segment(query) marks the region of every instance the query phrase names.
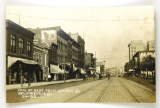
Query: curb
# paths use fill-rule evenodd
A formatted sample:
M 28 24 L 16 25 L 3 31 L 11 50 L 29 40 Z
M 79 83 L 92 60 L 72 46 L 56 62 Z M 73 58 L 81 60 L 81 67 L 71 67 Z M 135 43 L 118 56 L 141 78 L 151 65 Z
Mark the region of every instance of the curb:
M 72 82 L 83 81 L 83 79 L 77 79 L 79 80 L 74 80 L 68 81 L 70 80 L 66 81 L 68 80 L 64 81 L 66 82 L 62 81 L 57 82 L 59 81 L 55 82 L 53 82 L 49 83 L 49 82 L 46 84 L 42 84 L 32 85 L 34 83 L 32 83 L 31 82 L 31 86 L 28 87 L 28 83 L 25 83 L 25 87 L 24 84 L 22 88 L 21 85 L 22 84 L 17 84 L 21 86 L 17 87 L 13 88 L 15 87 L 12 88 L 7 88 L 7 84 L 6 87 L 6 91 L 19 89 L 28 88 L 37 87 L 40 86 L 44 86 L 57 84 L 68 83 Z

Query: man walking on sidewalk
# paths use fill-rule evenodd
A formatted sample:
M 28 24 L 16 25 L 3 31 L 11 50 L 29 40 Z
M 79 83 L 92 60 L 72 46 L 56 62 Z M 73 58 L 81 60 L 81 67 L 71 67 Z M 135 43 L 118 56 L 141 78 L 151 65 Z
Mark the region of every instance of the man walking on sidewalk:
M 108 82 L 110 79 L 110 73 L 108 73 Z
M 51 76 L 52 75 L 48 74 L 48 80 L 50 83 Z
M 28 80 L 28 87 L 31 86 L 31 77 L 29 77 Z

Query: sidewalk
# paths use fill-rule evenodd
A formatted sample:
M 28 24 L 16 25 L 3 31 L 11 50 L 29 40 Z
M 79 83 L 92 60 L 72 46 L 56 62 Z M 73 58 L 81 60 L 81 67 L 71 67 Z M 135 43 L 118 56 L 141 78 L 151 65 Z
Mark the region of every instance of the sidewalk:
M 153 79 L 149 79 L 148 77 L 148 79 L 144 78 L 130 77 L 123 77 L 129 80 L 131 80 L 138 83 L 143 85 L 153 90 L 154 91 L 156 91 L 156 86 L 157 85 L 153 84 Z
M 11 90 L 21 88 L 25 88 L 40 86 L 49 85 L 54 84 L 58 84 L 62 83 L 71 82 L 77 81 L 81 81 L 84 79 L 76 79 L 78 80 L 74 79 L 69 79 L 71 80 L 67 80 L 64 82 L 64 80 L 56 81 L 46 82 L 42 82 L 30 83 L 32 84 L 28 87 L 28 83 L 23 84 L 23 87 L 21 87 L 21 84 L 16 84 L 6 85 L 6 90 Z

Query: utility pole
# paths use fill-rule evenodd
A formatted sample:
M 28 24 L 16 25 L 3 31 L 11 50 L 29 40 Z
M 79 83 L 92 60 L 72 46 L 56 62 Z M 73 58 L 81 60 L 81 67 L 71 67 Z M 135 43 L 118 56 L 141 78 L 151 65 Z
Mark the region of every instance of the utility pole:
M 65 64 L 66 66 L 65 62 L 63 65 L 64 71 L 64 83 L 65 81 Z
M 129 63 L 130 61 L 130 44 L 131 46 L 130 42 L 128 45 L 129 49 Z
M 19 14 L 19 26 L 20 24 L 20 7 L 18 8 Z
M 147 51 L 149 51 L 149 41 L 147 41 Z

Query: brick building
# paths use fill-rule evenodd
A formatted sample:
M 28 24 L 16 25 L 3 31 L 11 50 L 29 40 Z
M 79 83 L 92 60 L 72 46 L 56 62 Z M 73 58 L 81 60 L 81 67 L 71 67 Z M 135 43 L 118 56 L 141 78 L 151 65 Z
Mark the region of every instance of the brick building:
M 26 79 L 26 81 L 34 79 L 33 78 L 33 74 L 39 74 L 39 73 L 41 70 L 40 65 L 39 67 L 38 63 L 33 61 L 33 45 L 34 33 L 13 22 L 9 20 L 6 20 L 6 71 L 7 69 L 6 78 L 6 82 L 7 84 L 16 83 L 22 83 L 23 79 Z

